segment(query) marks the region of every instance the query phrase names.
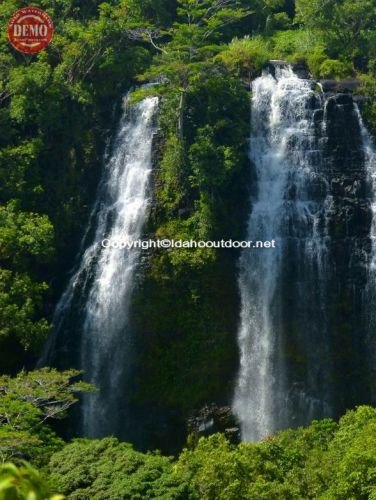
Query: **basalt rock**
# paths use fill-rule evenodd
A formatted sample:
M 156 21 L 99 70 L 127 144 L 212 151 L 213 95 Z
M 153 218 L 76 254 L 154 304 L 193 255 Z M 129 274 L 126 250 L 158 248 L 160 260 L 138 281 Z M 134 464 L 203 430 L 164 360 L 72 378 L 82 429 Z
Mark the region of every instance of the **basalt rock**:
M 202 436 L 208 436 L 215 433 L 223 433 L 234 444 L 240 442 L 240 432 L 239 425 L 232 411 L 231 407 L 227 406 L 217 406 L 215 403 L 205 406 L 190 416 L 187 421 L 188 434 L 193 435 L 195 440 Z
M 252 118 L 252 152 L 258 175 L 261 203 L 257 198 L 249 219 L 249 226 L 253 232 L 260 231 L 273 232 L 280 243 L 280 254 L 276 257 L 271 256 L 266 267 L 264 257 L 245 258 L 241 264 L 242 318 L 246 318 L 241 331 L 242 372 L 235 403 L 242 425 L 242 434 L 251 439 L 258 439 L 275 429 L 306 424 L 314 418 L 339 417 L 348 408 L 371 401 L 367 392 L 367 370 L 365 362 L 368 345 L 363 321 L 364 297 L 370 258 L 370 237 L 372 218 L 372 189 L 364 131 L 358 107 L 350 90 L 356 90 L 356 82 L 323 86 L 323 91 L 311 80 L 291 79 L 289 74 L 275 72 L 276 80 L 275 87 L 263 76 L 254 87 Z M 274 198 L 284 200 L 283 204 L 273 205 Z M 270 211 L 264 200 L 270 193 Z M 279 120 L 267 120 L 269 115 L 278 116 Z M 272 65 L 279 68 L 284 62 L 276 61 Z M 255 416 L 251 415 L 253 406 L 259 409 Z M 284 168 L 287 173 L 285 179 L 279 174 Z M 278 169 L 271 168 L 275 157 Z M 259 378 L 260 371 L 269 375 Z
M 341 93 L 352 93 L 356 91 L 359 87 L 361 82 L 355 78 L 338 80 L 330 79 L 324 79 L 319 81 L 322 87 L 324 92 Z
M 371 202 L 371 186 L 358 114 L 354 97 L 349 92 L 356 90 L 359 83 L 355 80 L 333 83 L 323 82 L 324 90 L 338 91 L 333 95 L 329 94 L 326 104 L 326 121 L 323 156 L 324 175 L 328 184 L 331 197 L 330 213 L 327 227 L 328 231 L 330 260 L 331 265 L 328 292 L 329 325 L 331 336 L 332 349 L 335 354 L 331 359 L 334 369 L 335 404 L 337 415 L 343 413 L 345 409 L 369 400 L 365 391 L 366 383 L 362 369 L 367 348 L 362 321 L 364 303 L 362 299 L 367 279 L 367 265 L 370 249 L 369 235 L 372 221 Z
M 297 63 L 292 65 L 294 73 L 300 78 L 305 79 L 309 79 L 311 75 L 310 74 L 309 68 L 303 63 Z

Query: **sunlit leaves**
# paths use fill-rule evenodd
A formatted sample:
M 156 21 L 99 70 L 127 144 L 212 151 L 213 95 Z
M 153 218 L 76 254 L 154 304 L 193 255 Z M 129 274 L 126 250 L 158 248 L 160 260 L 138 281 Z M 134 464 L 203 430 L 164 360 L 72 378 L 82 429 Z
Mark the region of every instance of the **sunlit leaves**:
M 87 392 L 91 392 L 95 389 L 90 385 L 79 380 L 81 372 L 76 370 L 69 370 L 62 372 L 48 368 L 44 368 L 39 370 L 28 372 L 20 372 L 16 377 L 0 376 L 0 396 L 10 396 L 19 400 L 27 402 L 39 410 L 43 416 L 43 421 L 53 418 L 64 418 L 69 408 L 78 401 L 78 395 Z
M 80 394 L 93 391 L 93 386 L 80 381 L 80 371 L 70 370 L 62 372 L 46 368 L 32 372 L 21 372 L 16 377 L 0 376 L 0 460 L 9 460 L 18 461 L 26 456 L 39 463 L 49 458 L 50 455 L 62 446 L 62 441 L 46 423 L 53 419 L 60 419 L 66 417 L 68 409 L 77 402 Z
M 46 339 L 50 331 L 50 327 L 45 319 L 38 319 L 41 304 L 42 294 L 47 288 L 46 283 L 33 283 L 26 274 L 14 273 L 8 270 L 0 269 L 0 344 L 6 340 L 13 337 L 18 340 L 22 347 L 26 350 L 38 350 Z
M 16 203 L 10 201 L 8 204 L 0 207 L 0 261 L 5 262 L 11 262 L 24 267 L 31 257 L 36 261 L 44 261 L 50 257 L 53 250 L 52 239 L 53 241 L 53 227 L 47 216 L 38 214 L 19 211 L 16 207 Z
M 221 60 L 230 68 L 237 71 L 240 76 L 246 76 L 249 80 L 260 72 L 260 71 L 271 57 L 271 52 L 270 45 L 261 37 L 246 37 L 242 39 L 234 39 L 222 53 L 217 58 Z
M 101 500 L 105 498 L 126 498 L 133 499 L 160 498 L 173 500 L 188 498 L 188 486 L 181 477 L 174 473 L 170 459 L 153 453 L 145 454 L 135 451 L 128 443 L 120 443 L 114 438 L 109 437 L 101 440 L 89 440 L 79 439 L 68 445 L 60 452 L 53 455 L 49 464 L 49 473 L 51 480 L 58 490 L 67 495 L 72 495 L 95 500 Z
M 11 463 L 7 463 L 0 467 L 0 498 L 3 500 L 63 500 L 63 495 L 55 495 L 51 496 L 50 489 L 47 484 L 47 481 L 41 477 L 40 473 L 24 461 L 19 468 Z

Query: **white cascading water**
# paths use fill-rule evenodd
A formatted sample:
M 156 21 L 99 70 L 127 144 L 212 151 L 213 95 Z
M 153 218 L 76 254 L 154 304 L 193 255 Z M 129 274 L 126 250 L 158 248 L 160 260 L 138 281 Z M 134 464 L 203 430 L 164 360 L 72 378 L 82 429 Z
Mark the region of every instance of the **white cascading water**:
M 372 246 L 371 257 L 371 261 L 368 266 L 369 274 L 373 275 L 373 286 L 376 286 L 376 207 L 376 148 L 373 140 L 365 125 L 358 106 L 355 104 L 355 110 L 358 117 L 360 128 L 363 147 L 363 151 L 365 156 L 365 164 L 374 197 L 371 201 L 372 219 L 371 231 L 370 235 Z
M 241 299 L 241 313 L 238 337 L 240 352 L 240 368 L 234 400 L 234 410 L 240 421 L 243 441 L 256 441 L 291 423 L 292 399 L 296 410 L 299 406 L 302 413 L 311 413 L 306 419 L 313 418 L 323 408 L 322 413 L 331 413 L 324 398 L 320 400 L 300 387 L 295 387 L 288 378 L 285 365 L 286 333 L 282 329 L 286 306 L 281 300 L 290 293 L 306 297 L 299 313 L 308 323 L 313 301 L 316 305 L 316 313 L 322 312 L 322 330 L 300 333 L 304 335 L 316 335 L 319 342 L 325 335 L 325 294 L 321 286 L 313 290 L 309 287 L 310 276 L 325 276 L 327 259 L 326 213 L 330 211 L 331 199 L 319 170 L 322 145 L 317 133 L 311 102 L 313 97 L 323 108 L 323 95 L 312 90 L 312 82 L 297 77 L 290 67 L 276 67 L 275 77 L 266 72 L 252 83 L 252 113 L 250 155 L 256 170 L 257 180 L 257 192 L 253 198 L 247 233 L 249 240 L 276 240 L 276 248 L 243 251 L 240 260 L 239 284 Z M 296 259 L 296 281 L 291 283 L 291 290 L 282 287 L 281 283 L 290 281 L 283 275 L 283 265 L 286 255 Z M 309 185 L 322 184 L 319 195 L 312 196 Z M 313 382 L 318 376 L 312 372 L 306 375 Z M 325 124 L 321 123 L 321 137 L 324 132 Z M 330 372 L 329 361 L 325 369 Z
M 105 238 L 116 240 L 136 241 L 141 237 L 150 202 L 150 183 L 152 167 L 152 148 L 155 131 L 155 116 L 159 98 L 149 97 L 137 104 L 127 108 L 123 115 L 114 145 L 113 152 L 106 165 L 99 195 L 91 217 L 92 244 L 84 251 L 77 271 L 72 278 L 56 309 L 54 321 L 58 336 L 64 327 L 65 318 L 75 301 L 81 304 L 83 311 L 78 329 L 81 340 L 80 352 L 81 358 L 80 367 L 84 371 L 86 380 L 98 387 L 98 392 L 84 397 L 83 404 L 83 431 L 85 436 L 98 437 L 116 432 L 117 408 L 125 399 L 123 379 L 131 360 L 126 358 L 131 341 L 128 320 L 129 304 L 135 279 L 135 273 L 140 255 L 140 249 L 101 248 L 101 241 Z
M 365 305 L 365 323 L 364 327 L 366 337 L 365 344 L 367 348 L 368 359 L 367 360 L 370 373 L 374 372 L 376 357 L 375 332 L 376 324 L 376 310 L 375 306 L 376 302 L 376 146 L 372 137 L 365 125 L 358 106 L 354 106 L 358 117 L 360 128 L 363 148 L 365 159 L 365 164 L 371 190 L 371 198 L 370 202 L 372 218 L 370 233 L 371 247 L 371 251 L 369 255 L 369 261 L 367 264 L 367 282 L 364 299 Z M 371 397 L 374 405 L 375 397 L 374 388 L 371 388 Z

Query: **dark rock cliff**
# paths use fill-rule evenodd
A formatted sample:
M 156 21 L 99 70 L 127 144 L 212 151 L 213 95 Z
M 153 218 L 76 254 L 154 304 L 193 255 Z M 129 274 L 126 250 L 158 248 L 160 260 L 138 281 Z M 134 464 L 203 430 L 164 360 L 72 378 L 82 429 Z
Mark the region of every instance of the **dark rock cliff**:
M 370 401 L 369 367 L 367 363 L 367 327 L 362 320 L 366 308 L 370 307 L 364 293 L 367 282 L 367 270 L 371 250 L 370 235 L 372 219 L 371 202 L 371 186 L 355 99 L 350 93 L 329 93 L 325 94 L 325 100 L 313 99 L 310 104 L 314 110 L 318 150 L 310 152 L 318 158 L 312 161 L 316 166 L 316 175 L 309 188 L 309 195 L 313 201 L 321 201 L 324 207 L 318 230 L 323 236 L 323 269 L 309 269 L 309 258 L 292 245 L 284 264 L 283 279 L 283 300 L 285 340 L 289 383 L 292 388 L 289 396 L 293 402 L 296 425 L 307 423 L 307 414 L 301 410 L 308 402 L 302 403 L 302 397 L 311 399 L 312 416 L 328 414 L 337 418 L 348 408 Z
M 367 391 L 367 378 L 365 332 L 360 320 L 363 316 L 363 308 L 369 306 L 365 302 L 364 292 L 367 278 L 367 264 L 371 248 L 369 238 L 372 220 L 371 205 L 371 189 L 359 121 L 352 96 L 348 94 L 339 94 L 328 99 L 327 106 L 327 139 L 325 147 L 325 163 L 330 190 L 333 200 L 332 215 L 329 225 L 329 234 L 331 238 L 330 255 L 332 268 L 329 299 L 331 303 L 330 315 L 329 319 L 333 337 L 333 341 L 336 405 L 338 414 L 342 414 L 346 408 L 369 401 Z

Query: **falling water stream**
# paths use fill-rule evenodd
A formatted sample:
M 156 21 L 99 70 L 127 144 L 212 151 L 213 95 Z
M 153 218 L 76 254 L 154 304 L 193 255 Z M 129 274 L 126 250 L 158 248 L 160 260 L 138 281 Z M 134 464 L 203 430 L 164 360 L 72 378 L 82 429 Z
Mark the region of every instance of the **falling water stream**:
M 338 383 L 338 373 L 343 367 L 334 353 L 340 337 L 336 331 L 337 313 L 331 306 L 340 287 L 353 289 L 353 272 L 346 263 L 351 251 L 351 236 L 337 237 L 333 221 L 351 202 L 362 190 L 362 180 L 351 179 L 353 164 L 364 163 L 372 193 L 376 192 L 375 170 L 376 156 L 374 147 L 356 106 L 343 99 L 331 101 L 313 81 L 299 78 L 288 65 L 279 65 L 272 73 L 267 71 L 253 82 L 250 157 L 256 176 L 256 185 L 251 200 L 247 240 L 276 241 L 275 248 L 244 250 L 239 261 L 239 282 L 241 309 L 238 337 L 240 352 L 240 367 L 233 405 L 241 425 L 242 438 L 247 441 L 259 440 L 282 428 L 309 423 L 312 419 L 335 415 L 337 387 L 346 390 L 346 381 Z M 153 141 L 158 98 L 149 97 L 125 110 L 108 160 L 83 242 L 78 265 L 56 309 L 54 317 L 55 335 L 49 347 L 49 365 L 56 349 L 57 338 L 70 339 L 60 342 L 58 358 L 70 353 L 73 344 L 78 366 L 85 372 L 85 379 L 96 385 L 98 392 L 84 397 L 81 418 L 83 435 L 91 437 L 118 434 L 127 421 L 127 397 L 132 371 L 132 325 L 130 319 L 130 302 L 137 277 L 140 249 L 102 248 L 102 239 L 135 241 L 141 239 L 150 204 Z M 376 201 L 372 198 L 371 250 L 368 257 L 367 304 L 374 304 L 376 257 Z M 348 151 L 338 135 L 338 116 L 346 120 L 349 115 L 359 136 L 351 147 L 352 158 L 348 166 L 345 159 Z M 341 268 L 332 269 L 337 254 L 342 255 Z M 337 281 L 337 288 L 332 286 L 341 273 L 345 275 L 343 284 Z M 366 318 L 370 326 L 376 323 L 375 313 Z M 358 254 L 367 254 L 361 243 Z M 337 252 L 341 243 L 345 251 Z
M 367 282 L 364 295 L 363 300 L 366 305 L 365 310 L 365 320 L 364 329 L 366 337 L 367 355 L 364 361 L 367 368 L 367 378 L 370 386 L 369 393 L 369 397 L 372 404 L 376 405 L 376 377 L 375 373 L 376 359 L 376 344 L 375 340 L 376 322 L 376 219 L 376 145 L 371 135 L 365 125 L 358 106 L 355 107 L 359 122 L 365 158 L 365 163 L 370 186 L 371 186 L 371 197 L 370 202 L 372 218 L 370 234 L 371 250 L 367 267 Z
M 325 288 L 327 268 L 327 235 L 326 220 L 331 208 L 331 199 L 321 170 L 325 128 L 325 121 L 316 120 L 317 110 L 323 107 L 323 96 L 321 92 L 315 92 L 311 81 L 298 78 L 289 67 L 278 67 L 274 77 L 268 71 L 254 81 L 252 89 L 252 113 L 250 155 L 257 175 L 257 191 L 253 199 L 248 225 L 248 240 L 276 240 L 276 248 L 243 252 L 240 261 L 240 273 L 241 313 L 239 333 L 240 358 L 240 372 L 233 405 L 241 423 L 243 440 L 257 440 L 291 423 L 293 414 L 300 411 L 310 419 L 323 413 L 330 414 L 330 363 L 324 353 L 329 349 L 325 318 Z M 327 361 L 325 369 L 307 365 L 306 384 L 292 383 L 286 365 L 286 355 L 306 361 L 310 357 L 311 341 L 301 342 L 299 352 L 297 338 L 304 337 L 323 344 L 323 362 Z M 321 398 L 316 390 L 309 390 L 320 385 Z M 295 317 L 295 323 L 285 316 Z M 320 315 L 320 323 L 313 315 Z
M 92 240 L 83 251 L 78 268 L 72 277 L 56 309 L 54 320 L 56 327 L 56 336 L 64 335 L 64 329 L 69 328 L 69 316 L 74 308 L 80 310 L 78 322 L 75 328 L 80 339 L 79 352 L 79 364 L 87 380 L 97 386 L 98 392 L 84 397 L 82 408 L 83 435 L 94 437 L 114 434 L 123 423 L 119 421 L 119 415 L 125 413 L 119 411 L 119 406 L 123 406 L 126 398 L 126 375 L 131 366 L 131 326 L 129 322 L 129 305 L 140 255 L 140 249 L 102 248 L 102 239 L 136 241 L 141 237 L 150 202 L 150 183 L 152 167 L 152 149 L 158 98 L 150 97 L 133 106 L 128 106 L 122 117 L 111 155 L 107 162 L 97 200 L 91 218 L 91 222 L 85 240 L 92 234 Z

